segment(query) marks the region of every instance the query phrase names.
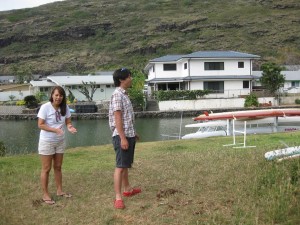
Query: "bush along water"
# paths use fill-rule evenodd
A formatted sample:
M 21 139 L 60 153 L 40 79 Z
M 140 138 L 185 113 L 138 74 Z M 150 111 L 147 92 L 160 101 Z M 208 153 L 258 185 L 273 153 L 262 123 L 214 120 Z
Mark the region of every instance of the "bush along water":
M 180 90 L 182 91 L 173 90 L 165 91 L 162 90 L 154 92 L 154 96 L 156 97 L 158 101 L 179 100 L 195 100 L 198 98 L 200 98 L 210 93 L 210 91 L 208 90 Z
M 1 157 L 5 156 L 6 152 L 6 147 L 5 147 L 3 142 L 1 140 L 0 143 L 0 157 Z
M 30 109 L 34 109 L 38 107 L 38 101 L 34 95 L 31 95 L 27 96 L 24 98 L 25 104 L 26 107 Z
M 257 107 L 259 106 L 259 102 L 258 101 L 257 96 L 252 93 L 246 97 L 245 100 L 244 107 L 253 107 L 253 106 Z

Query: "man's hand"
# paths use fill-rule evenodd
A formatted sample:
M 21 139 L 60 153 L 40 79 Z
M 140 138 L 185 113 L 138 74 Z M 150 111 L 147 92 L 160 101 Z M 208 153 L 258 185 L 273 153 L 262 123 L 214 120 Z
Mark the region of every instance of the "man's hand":
M 129 146 L 129 142 L 128 144 L 127 138 L 121 138 L 121 149 L 126 151 L 127 149 L 128 151 Z

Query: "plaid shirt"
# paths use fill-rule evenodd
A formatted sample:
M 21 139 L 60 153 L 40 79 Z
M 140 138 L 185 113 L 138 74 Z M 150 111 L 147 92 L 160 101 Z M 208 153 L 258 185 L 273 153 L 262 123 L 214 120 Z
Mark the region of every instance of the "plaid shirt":
M 117 87 L 113 93 L 111 97 L 110 105 L 109 106 L 109 124 L 110 128 L 113 133 L 112 136 L 114 136 L 119 135 L 117 130 L 116 127 L 114 113 L 116 111 L 121 111 L 122 113 L 123 128 L 126 137 L 135 137 L 134 122 L 135 118 L 134 117 L 134 113 L 132 105 L 130 100 L 125 90 L 119 87 Z

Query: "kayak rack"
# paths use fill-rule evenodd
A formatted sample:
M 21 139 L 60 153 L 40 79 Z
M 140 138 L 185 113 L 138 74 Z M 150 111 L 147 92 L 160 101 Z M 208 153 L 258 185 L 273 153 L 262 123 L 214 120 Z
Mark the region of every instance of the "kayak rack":
M 247 126 L 247 121 L 244 121 L 244 130 L 242 131 L 236 130 L 235 127 L 235 119 L 232 120 L 233 134 L 233 142 L 232 144 L 222 145 L 225 146 L 235 146 L 235 147 L 232 148 L 252 148 L 257 146 L 247 146 L 246 143 Z M 243 134 L 244 135 L 244 139 L 243 143 L 236 143 L 236 137 L 235 137 L 237 133 Z M 242 146 L 237 146 L 235 145 L 244 145 Z

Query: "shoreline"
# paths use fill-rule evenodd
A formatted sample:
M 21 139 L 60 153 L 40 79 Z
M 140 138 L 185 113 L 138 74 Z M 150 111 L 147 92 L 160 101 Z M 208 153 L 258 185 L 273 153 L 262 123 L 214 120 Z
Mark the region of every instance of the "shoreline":
M 293 108 L 300 108 L 300 106 L 290 105 L 289 106 L 267 107 L 262 107 L 242 108 L 238 108 L 216 109 L 210 109 L 188 110 L 183 110 L 177 111 L 173 110 L 167 111 L 145 111 L 135 112 L 135 118 L 168 118 L 189 117 L 195 117 L 201 115 L 205 111 L 216 113 L 219 112 L 237 111 L 254 110 L 268 109 Z M 98 113 L 72 113 L 72 120 L 89 120 L 108 119 L 108 113 L 102 113 L 96 112 Z M 35 113 L 33 114 L 0 114 L 0 120 L 37 120 L 37 114 Z

